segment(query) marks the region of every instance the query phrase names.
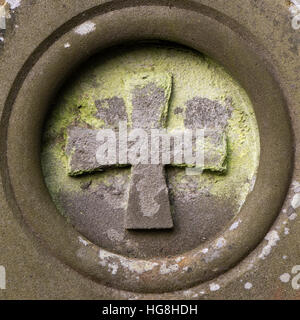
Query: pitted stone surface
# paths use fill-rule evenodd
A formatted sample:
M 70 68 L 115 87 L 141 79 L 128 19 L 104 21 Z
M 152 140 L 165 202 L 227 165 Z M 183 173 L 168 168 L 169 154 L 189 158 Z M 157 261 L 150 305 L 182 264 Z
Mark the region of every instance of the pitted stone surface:
M 117 154 L 115 164 L 102 164 L 97 161 L 96 156 L 96 152 L 103 142 L 97 141 L 97 136 L 98 130 L 77 127 L 73 127 L 68 130 L 68 139 L 66 148 L 66 152 L 68 159 L 68 174 L 71 176 L 76 176 L 95 171 L 102 171 L 105 169 L 116 166 L 119 167 L 125 167 L 133 164 L 129 159 L 127 164 L 121 163 L 120 162 Z M 204 158 L 203 170 L 208 170 L 224 172 L 227 167 L 226 156 L 227 158 L 227 142 L 226 133 L 219 129 L 215 130 L 211 129 L 204 130 L 203 142 Z M 189 163 L 183 160 L 179 162 L 175 162 L 174 155 L 174 141 L 171 134 L 169 149 L 170 153 L 170 166 L 189 167 L 193 167 L 195 166 L 194 162 Z M 163 161 L 162 152 L 168 148 L 166 146 L 162 146 L 158 156 L 159 164 L 164 164 Z M 115 132 L 116 142 L 116 148 L 118 151 L 119 135 L 118 130 Z M 193 146 L 196 146 L 196 140 L 194 135 L 192 142 Z M 134 144 L 134 142 L 128 142 L 129 150 Z M 149 154 L 149 161 L 151 160 Z
M 186 102 L 186 106 L 185 125 L 188 128 L 225 128 L 231 115 L 231 110 L 228 108 L 220 104 L 219 102 L 210 100 L 210 99 L 198 97 L 196 97 Z
M 132 171 L 127 209 L 127 212 L 125 224 L 128 229 L 166 229 L 174 227 L 170 209 L 169 196 L 164 169 L 162 165 L 136 165 Z
M 172 76 L 167 73 L 162 74 L 156 73 L 144 73 L 146 74 L 131 75 L 130 78 L 126 79 L 125 88 L 127 95 L 127 103 L 132 111 L 132 128 L 155 129 L 159 129 L 165 127 L 168 113 L 168 107 L 172 86 Z
M 174 227 L 169 203 L 169 195 L 163 166 L 151 164 L 147 165 L 140 164 L 132 166 L 130 186 L 127 207 L 127 213 L 125 223 L 127 229 L 166 229 Z M 125 85 L 130 97 L 127 103 L 132 105 L 132 124 L 133 128 L 141 128 L 149 132 L 151 128 L 160 129 L 166 126 L 169 102 L 172 86 L 172 78 L 168 73 L 162 74 L 148 73 L 150 74 L 143 74 L 130 78 Z
M 139 164 L 131 163 L 129 159 L 127 164 L 121 165 L 132 165 L 129 191 L 125 221 L 125 228 L 130 229 L 167 229 L 173 227 L 169 199 L 169 194 L 163 164 Z M 150 135 L 150 129 L 161 129 L 166 128 L 169 103 L 172 87 L 172 76 L 165 74 L 144 73 L 133 76 L 126 81 L 125 85 L 128 97 L 126 103 L 131 111 L 132 127 L 145 130 Z M 89 129 L 75 127 L 69 130 L 69 136 L 66 151 L 69 158 L 69 175 L 74 176 L 95 171 L 100 171 L 109 167 L 118 166 L 121 162 L 116 158 L 116 162 L 105 165 L 99 164 L 96 158 L 96 152 L 100 144 L 97 140 L 97 131 Z M 203 140 L 204 146 L 203 169 L 223 172 L 226 168 L 226 160 L 227 150 L 226 137 L 223 128 L 209 129 L 204 133 Z M 123 99 L 117 97 L 96 102 L 98 109 L 97 116 L 101 115 L 111 124 L 126 119 Z M 193 120 L 201 129 L 204 112 L 200 113 L 193 113 Z M 183 161 L 171 165 L 186 166 L 196 166 Z M 162 159 L 161 153 L 165 150 L 160 150 L 160 162 Z M 220 108 L 219 103 L 215 106 Z M 205 107 L 205 103 L 200 106 Z M 216 118 L 212 116 L 216 123 Z M 208 99 L 204 100 L 206 104 Z
M 95 151 L 97 150 L 98 143 L 96 139 L 97 132 L 95 130 L 77 127 L 68 129 L 68 142 L 66 148 L 66 153 L 69 159 L 68 174 L 74 176 L 84 173 L 90 172 L 96 169 L 102 170 L 97 162 L 96 155 Z
M 95 104 L 98 110 L 97 114 L 96 112 L 96 117 L 105 121 L 106 125 L 117 127 L 119 122 L 121 121 L 125 121 L 127 120 L 127 116 L 124 99 L 122 98 L 116 97 L 100 100 L 95 100 Z

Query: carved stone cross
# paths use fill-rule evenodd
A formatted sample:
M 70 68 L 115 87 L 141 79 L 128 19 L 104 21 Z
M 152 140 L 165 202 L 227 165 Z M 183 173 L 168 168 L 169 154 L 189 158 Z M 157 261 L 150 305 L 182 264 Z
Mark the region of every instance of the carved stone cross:
M 129 160 L 125 161 L 116 160 L 106 165 L 100 164 L 97 160 L 96 151 L 101 143 L 97 139 L 98 130 L 89 129 L 77 127 L 69 128 L 66 153 L 69 159 L 68 175 L 75 176 L 93 172 L 126 165 L 131 165 L 131 177 L 125 219 L 125 229 L 169 229 L 173 227 L 173 222 L 170 207 L 168 189 L 165 176 L 164 164 L 161 160 L 161 156 L 158 164 L 136 164 Z M 156 73 L 136 74 L 125 82 L 126 95 L 125 99 L 131 131 L 139 127 L 148 133 L 152 129 L 162 129 L 167 127 L 168 110 L 172 87 L 172 76 L 168 74 Z M 224 171 L 224 165 L 227 150 L 225 132 L 219 128 L 211 128 L 205 133 L 204 162 L 202 169 L 217 171 Z M 194 166 L 183 161 L 169 164 L 173 166 L 188 167 Z M 117 141 L 125 138 L 117 135 Z

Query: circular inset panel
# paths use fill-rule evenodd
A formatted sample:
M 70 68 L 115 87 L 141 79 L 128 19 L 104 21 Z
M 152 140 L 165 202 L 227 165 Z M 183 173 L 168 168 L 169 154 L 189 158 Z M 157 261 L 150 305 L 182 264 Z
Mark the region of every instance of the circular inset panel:
M 238 214 L 248 194 L 254 188 L 259 158 L 259 136 L 253 108 L 248 96 L 238 83 L 220 66 L 207 57 L 189 49 L 173 45 L 143 44 L 113 49 L 101 53 L 78 68 L 53 103 L 52 113 L 49 117 L 45 129 L 42 154 L 42 160 L 46 182 L 54 201 L 61 212 L 81 234 L 95 244 L 109 251 L 131 257 L 142 258 L 165 257 L 184 253 L 212 239 Z M 128 230 L 125 225 L 125 220 L 132 169 L 113 166 L 100 172 L 98 168 L 82 170 L 76 177 L 68 175 L 70 156 L 66 153 L 70 130 L 75 127 L 82 130 L 117 129 L 120 121 L 129 119 L 129 115 L 126 97 L 126 81 L 142 72 L 156 75 L 165 74 L 172 74 L 172 90 L 168 105 L 168 112 L 166 128 L 170 132 L 187 128 L 209 128 L 226 136 L 226 145 L 222 167 L 207 168 L 202 174 L 191 175 L 183 166 L 179 167 L 169 165 L 164 167 L 174 227 L 170 229 L 159 228 L 144 230 Z M 207 153 L 215 152 L 219 145 L 217 141 Z M 80 142 L 78 138 L 72 148 L 80 148 Z M 96 150 L 88 156 L 95 157 Z M 86 145 L 81 151 L 85 153 Z
M 162 5 L 150 0 L 142 6 L 137 7 L 134 1 L 115 2 L 115 6 L 98 6 L 69 21 L 41 43 L 28 58 L 18 74 L 5 105 L 2 121 L 5 140 L 1 150 L 6 157 L 1 158 L 1 171 L 8 203 L 30 232 L 36 238 L 66 264 L 100 283 L 118 289 L 149 293 L 168 292 L 190 287 L 212 279 L 233 267 L 259 244 L 274 221 L 285 199 L 289 184 L 293 158 L 293 142 L 286 102 L 280 86 L 274 76 L 272 59 L 266 59 L 263 49 L 245 29 L 225 15 L 203 6 L 198 6 L 193 2 L 174 1 L 175 7 L 169 8 L 169 1 Z M 134 253 L 122 254 L 106 245 L 107 250 L 86 239 L 62 217 L 50 196 L 41 169 L 40 155 L 44 121 L 49 113 L 49 105 L 57 95 L 57 91 L 75 68 L 92 55 L 112 46 L 147 39 L 164 40 L 185 45 L 205 54 L 225 67 L 246 91 L 252 103 L 258 125 L 261 149 L 260 159 L 255 186 L 238 214 L 235 210 L 233 220 L 221 230 L 213 232 L 205 243 L 189 244 L 191 250 L 166 258 L 167 250 L 158 256 L 148 251 L 147 258 L 132 258 Z M 209 95 L 205 98 L 226 107 L 230 101 L 225 100 L 231 90 L 221 100 Z M 169 93 L 168 77 L 161 74 L 160 81 L 165 81 L 163 88 Z M 254 121 L 250 133 L 258 140 Z M 251 103 L 246 102 L 244 111 L 251 113 Z M 245 182 L 241 187 L 246 186 L 246 195 L 252 181 Z M 251 160 L 254 169 L 249 177 L 252 179 L 257 163 Z M 232 115 L 241 104 L 232 105 Z M 173 172 L 175 178 L 179 169 L 166 169 Z M 252 156 L 258 156 L 257 152 L 251 152 Z M 170 174 L 169 186 L 173 182 Z M 246 122 L 251 123 L 251 115 Z

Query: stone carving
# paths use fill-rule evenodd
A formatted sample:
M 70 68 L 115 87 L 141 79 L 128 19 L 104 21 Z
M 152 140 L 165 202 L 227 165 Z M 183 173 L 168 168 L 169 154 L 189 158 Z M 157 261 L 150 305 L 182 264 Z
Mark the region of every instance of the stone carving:
M 122 160 L 114 155 L 108 164 L 98 164 L 96 150 L 101 144 L 97 138 L 97 130 L 75 127 L 68 130 L 68 142 L 66 148 L 66 152 L 69 158 L 69 175 L 74 176 L 104 170 L 110 167 L 132 165 L 131 178 L 124 226 L 128 229 L 167 229 L 172 228 L 173 224 L 169 200 L 169 195 L 164 171 L 163 150 L 159 153 L 159 162 L 155 164 L 151 163 L 136 163 L 128 157 Z M 150 134 L 151 129 L 163 129 L 167 128 L 168 109 L 172 88 L 172 76 L 166 73 L 162 74 L 152 73 L 135 74 L 125 82 L 126 101 L 116 97 L 97 102 L 98 112 L 111 126 L 115 120 L 126 120 L 125 105 L 129 114 L 129 125 L 131 130 L 141 129 Z M 227 120 L 224 114 L 219 114 L 222 109 L 215 106 L 207 99 L 196 98 L 188 103 L 187 113 L 192 119 L 191 123 L 186 122 L 186 127 L 195 129 L 195 125 L 199 125 L 199 128 L 206 128 L 206 123 L 209 130 L 205 131 L 203 138 L 204 146 L 204 162 L 202 169 L 223 172 L 226 167 L 226 138 L 224 130 Z M 184 160 L 176 161 L 172 158 L 168 164 L 181 167 L 196 167 L 195 163 L 190 163 Z M 115 134 L 119 150 L 125 146 L 119 142 L 123 139 L 126 149 L 127 137 L 119 132 Z M 109 152 L 117 149 L 115 141 Z M 145 154 L 148 149 L 146 145 Z

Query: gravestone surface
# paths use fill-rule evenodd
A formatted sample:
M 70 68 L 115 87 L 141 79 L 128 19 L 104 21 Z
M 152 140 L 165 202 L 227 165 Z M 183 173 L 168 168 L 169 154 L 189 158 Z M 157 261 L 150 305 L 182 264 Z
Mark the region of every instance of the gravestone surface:
M 255 2 L 250 0 L 210 1 L 152 0 L 50 1 L 38 0 L 0 1 L 0 295 L 0 299 L 56 299 L 60 298 L 89 299 L 300 299 L 299 217 L 300 199 L 299 140 L 300 133 L 299 30 L 295 25 L 297 10 L 289 1 Z M 198 168 L 186 161 L 165 163 L 162 159 L 154 164 L 137 164 L 131 159 L 116 160 L 108 166 L 99 164 L 93 150 L 102 146 L 97 138 L 102 129 L 116 133 L 116 144 L 125 139 L 118 135 L 119 124 L 127 122 L 128 134 L 139 127 L 148 132 L 155 127 L 169 132 L 204 129 L 204 164 Z

